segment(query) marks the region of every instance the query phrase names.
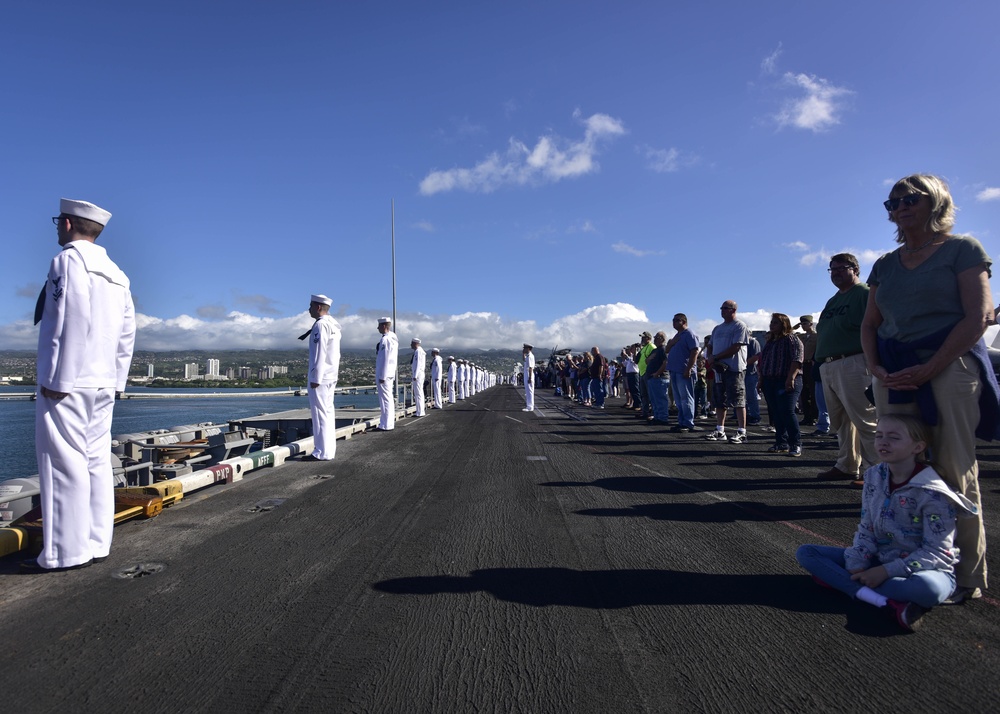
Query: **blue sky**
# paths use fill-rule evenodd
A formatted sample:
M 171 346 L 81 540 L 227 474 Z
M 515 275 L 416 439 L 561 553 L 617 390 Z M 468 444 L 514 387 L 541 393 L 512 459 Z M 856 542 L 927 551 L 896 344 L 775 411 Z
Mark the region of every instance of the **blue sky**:
M 734 298 L 750 327 L 765 328 L 771 312 L 817 313 L 834 291 L 825 270 L 829 255 L 848 250 L 862 258 L 864 276 L 875 258 L 895 245 L 882 203 L 893 180 L 916 171 L 944 175 L 959 207 L 957 230 L 977 236 L 994 258 L 1000 251 L 1000 142 L 997 131 L 1000 6 L 994 3 L 750 2 L 180 2 L 3 3 L 0 195 L 8 233 L 0 273 L 0 348 L 32 349 L 38 336 L 29 319 L 57 239 L 51 222 L 61 196 L 93 201 L 115 214 L 100 241 L 131 278 L 139 319 L 139 349 L 291 347 L 308 324 L 309 293 L 331 295 L 347 346 L 369 347 L 376 341 L 375 317 L 391 313 L 390 206 L 395 203 L 397 333 L 443 348 L 516 347 L 524 340 L 547 346 L 616 348 L 649 328 L 669 330 L 671 315 L 684 311 L 699 334 L 718 321 L 721 300 Z

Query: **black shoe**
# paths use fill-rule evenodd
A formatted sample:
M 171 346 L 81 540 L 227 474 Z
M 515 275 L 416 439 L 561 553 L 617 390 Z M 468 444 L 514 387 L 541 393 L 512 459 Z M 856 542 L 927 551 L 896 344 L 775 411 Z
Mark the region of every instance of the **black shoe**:
M 42 566 L 37 562 L 37 558 L 33 558 L 22 561 L 20 565 L 20 572 L 26 574 L 37 574 L 55 572 L 60 572 L 74 570 L 90 567 L 93 561 L 88 561 L 81 564 L 71 566 L 52 568 L 47 568 Z
M 671 433 L 685 433 L 690 431 L 690 427 L 674 426 L 670 430 Z

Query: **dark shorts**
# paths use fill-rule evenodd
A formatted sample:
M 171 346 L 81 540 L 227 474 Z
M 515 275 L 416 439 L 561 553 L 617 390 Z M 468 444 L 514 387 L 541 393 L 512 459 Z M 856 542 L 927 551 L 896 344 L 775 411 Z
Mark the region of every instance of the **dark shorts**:
M 745 372 L 728 370 L 722 374 L 722 382 L 714 382 L 714 396 L 715 405 L 727 408 L 743 408 L 746 404 L 746 393 L 744 377 Z

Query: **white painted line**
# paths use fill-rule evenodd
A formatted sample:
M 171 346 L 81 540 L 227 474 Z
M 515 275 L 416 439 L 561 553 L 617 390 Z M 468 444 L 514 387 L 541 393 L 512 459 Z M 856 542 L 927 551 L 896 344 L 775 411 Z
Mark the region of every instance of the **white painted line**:
M 548 460 L 546 456 L 528 456 L 527 459 L 529 461 L 546 461 Z
M 506 416 L 504 417 L 512 420 L 518 423 L 523 424 L 524 422 L 508 415 L 504 415 Z

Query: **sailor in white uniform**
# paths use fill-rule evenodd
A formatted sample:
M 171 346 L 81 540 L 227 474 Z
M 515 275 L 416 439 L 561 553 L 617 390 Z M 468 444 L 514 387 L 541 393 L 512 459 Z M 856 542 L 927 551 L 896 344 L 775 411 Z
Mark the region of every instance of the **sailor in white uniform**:
M 413 402 L 416 410 L 414 417 L 421 417 L 425 416 L 425 408 L 426 404 L 424 394 L 424 383 L 426 368 L 426 355 L 425 351 L 421 346 L 421 342 L 420 338 L 414 338 L 411 342 L 411 347 L 414 351 L 411 360 L 411 386 L 413 397 Z
M 308 391 L 313 431 L 314 449 L 305 460 L 331 460 L 335 458 L 336 448 L 336 430 L 334 397 L 339 370 L 341 335 L 341 325 L 328 313 L 332 302 L 330 298 L 321 294 L 313 294 L 310 300 L 309 314 L 315 321 L 310 334 L 309 358 Z
M 395 403 L 394 382 L 396 377 L 398 353 L 398 339 L 391 329 L 392 321 L 390 317 L 381 317 L 378 321 L 378 330 L 382 336 L 376 347 L 376 379 L 380 410 L 380 418 L 378 430 L 385 431 L 394 429 L 395 413 Z
M 467 365 L 465 360 L 459 359 L 458 362 L 458 399 L 463 401 L 466 397 L 466 379 Z
M 437 409 L 442 409 L 442 361 L 439 348 L 433 348 L 431 354 L 432 354 L 431 371 L 432 399 L 432 408 Z
M 448 357 L 449 362 L 447 374 L 447 378 L 448 402 L 452 404 L 456 403 L 456 387 L 457 371 L 458 371 L 455 359 L 452 355 Z
M 22 571 L 39 572 L 84 567 L 108 557 L 113 536 L 114 502 L 110 431 L 116 391 L 124 391 L 133 352 L 136 326 L 129 279 L 95 242 L 112 214 L 88 202 L 62 199 L 59 216 L 54 218 L 62 251 L 52 261 L 36 311 L 36 322 L 41 321 L 37 355 L 36 454 L 39 471 L 44 544 L 38 558 L 22 562 Z
M 530 412 L 534 410 L 534 379 L 535 359 L 532 352 L 533 346 L 528 343 L 523 343 L 523 376 L 526 406 L 522 411 Z

